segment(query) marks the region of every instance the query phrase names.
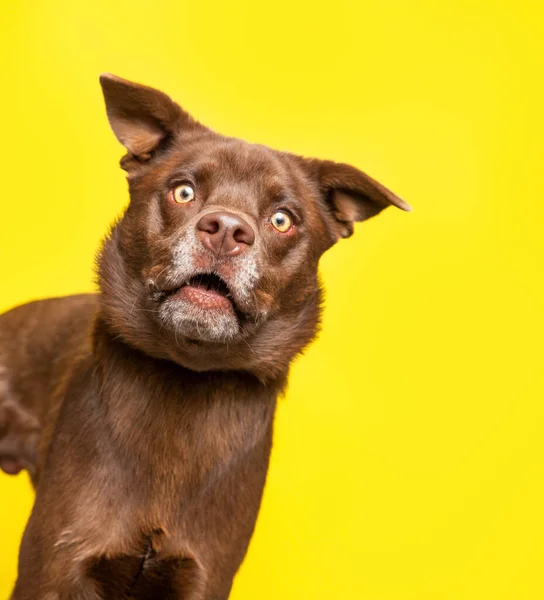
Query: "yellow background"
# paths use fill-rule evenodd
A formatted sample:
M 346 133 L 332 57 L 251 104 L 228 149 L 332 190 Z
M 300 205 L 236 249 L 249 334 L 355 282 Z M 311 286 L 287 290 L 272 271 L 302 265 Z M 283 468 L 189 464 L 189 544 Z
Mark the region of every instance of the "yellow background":
M 542 340 L 543 94 L 542 2 L 447 1 L 301 2 L 116 1 L 4 0 L 0 9 L 1 83 L 0 306 L 2 310 L 34 298 L 92 290 L 92 257 L 108 225 L 128 200 L 123 173 L 116 166 L 122 151 L 108 128 L 97 78 L 104 70 L 164 89 L 205 124 L 222 132 L 291 151 L 355 163 L 414 205 L 412 215 L 392 210 L 357 228 L 356 235 L 330 251 L 321 263 L 328 301 L 321 338 L 293 368 L 289 391 L 279 408 L 275 448 L 262 512 L 250 551 L 234 586 L 233 600 L 410 599 L 535 599 L 544 597 L 544 533 Z M 14 478 L 0 475 L 0 597 L 7 597 L 15 575 L 17 547 L 33 498 L 25 475 Z

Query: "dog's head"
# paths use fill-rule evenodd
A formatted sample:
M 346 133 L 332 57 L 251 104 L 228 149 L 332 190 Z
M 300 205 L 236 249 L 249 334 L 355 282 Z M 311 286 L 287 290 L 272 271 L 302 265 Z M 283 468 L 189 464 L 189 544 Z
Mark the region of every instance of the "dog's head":
M 353 234 L 353 223 L 374 216 L 390 204 L 409 211 L 408 205 L 376 181 L 352 166 L 293 155 L 220 135 L 198 123 L 162 92 L 106 74 L 101 79 L 109 121 L 116 136 L 128 151 L 120 163 L 128 173 L 131 200 L 128 209 L 105 243 L 99 265 L 103 311 L 111 327 L 131 344 L 156 357 L 167 358 L 194 370 L 245 369 L 265 379 L 285 373 L 291 359 L 314 337 L 319 319 L 320 293 L 317 274 L 319 257 L 338 239 Z

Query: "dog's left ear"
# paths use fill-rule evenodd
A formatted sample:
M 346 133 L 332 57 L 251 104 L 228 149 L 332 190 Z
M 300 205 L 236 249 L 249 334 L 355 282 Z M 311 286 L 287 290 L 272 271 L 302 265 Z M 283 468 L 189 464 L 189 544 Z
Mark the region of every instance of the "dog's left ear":
M 346 238 L 352 235 L 354 222 L 363 221 L 376 215 L 388 206 L 392 205 L 406 211 L 412 211 L 411 206 L 377 181 L 356 168 L 347 164 L 324 160 L 311 159 L 306 161 L 312 172 L 312 178 L 316 179 L 328 210 L 328 222 L 335 242 L 338 238 Z
M 195 121 L 176 103 L 168 96 L 159 90 L 123 79 L 112 74 L 101 74 L 100 81 L 105 101 L 107 114 L 112 129 L 118 140 L 125 146 L 129 154 L 122 162 L 122 166 L 128 169 L 132 158 L 140 163 L 148 161 L 152 156 L 154 151 L 181 131 L 202 126 Z

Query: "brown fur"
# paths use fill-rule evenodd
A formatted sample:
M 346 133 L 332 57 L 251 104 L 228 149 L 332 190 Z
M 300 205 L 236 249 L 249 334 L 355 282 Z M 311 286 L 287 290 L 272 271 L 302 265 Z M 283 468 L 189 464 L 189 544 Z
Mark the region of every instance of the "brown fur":
M 98 261 L 100 294 L 44 300 L 13 309 L 0 318 L 0 467 L 11 474 L 26 467 L 36 488 L 36 501 L 22 541 L 14 599 L 182 598 L 189 600 L 225 600 L 252 535 L 268 467 L 276 398 L 285 386 L 290 362 L 314 337 L 319 319 L 321 297 L 317 274 L 318 258 L 340 237 L 351 235 L 354 222 L 372 216 L 391 203 L 408 211 L 406 204 L 355 167 L 291 155 L 216 134 L 196 122 L 162 92 L 110 76 L 101 77 L 111 127 L 128 151 L 121 164 L 128 173 L 131 203 L 106 240 Z M 202 279 L 202 272 L 228 286 L 233 310 L 220 313 L 179 302 L 180 288 L 192 270 Z M 213 211 L 250 230 L 207 243 L 203 236 L 216 235 L 207 222 L 205 232 L 199 219 Z M 187 181 L 197 191 L 195 200 L 185 205 L 172 202 L 171 189 Z M 271 226 L 270 215 L 279 209 L 291 212 L 294 227 L 282 234 Z

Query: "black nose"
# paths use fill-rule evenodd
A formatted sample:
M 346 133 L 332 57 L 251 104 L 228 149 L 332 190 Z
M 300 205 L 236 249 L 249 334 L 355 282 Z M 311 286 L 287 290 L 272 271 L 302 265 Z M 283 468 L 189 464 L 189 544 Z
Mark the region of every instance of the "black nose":
M 245 250 L 255 242 L 255 232 L 248 222 L 236 214 L 224 211 L 219 211 L 206 214 L 199 220 L 196 226 L 197 234 L 205 247 L 218 256 L 234 256 L 239 254 Z

